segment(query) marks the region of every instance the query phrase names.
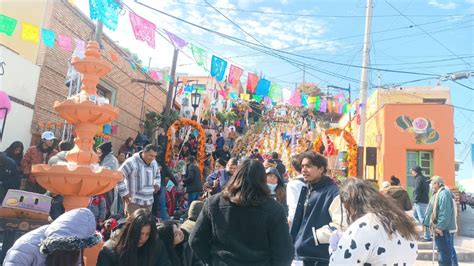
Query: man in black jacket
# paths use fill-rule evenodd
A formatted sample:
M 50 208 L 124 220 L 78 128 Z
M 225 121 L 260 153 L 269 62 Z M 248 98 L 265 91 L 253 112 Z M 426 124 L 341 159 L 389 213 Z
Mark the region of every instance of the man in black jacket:
M 183 181 L 185 188 L 185 190 L 188 195 L 188 205 L 190 205 L 194 200 L 198 200 L 201 192 L 202 192 L 201 173 L 196 161 L 196 158 L 193 156 L 188 156 L 187 159 L 187 168 L 184 180 Z
M 0 152 L 0 202 L 2 202 L 6 194 L 9 189 L 18 189 L 20 186 L 20 173 L 16 164 L 15 161 L 8 157 L 4 153 Z
M 429 202 L 429 179 L 422 174 L 422 170 L 420 166 L 416 166 L 412 168 L 412 174 L 415 179 L 415 185 L 413 193 L 414 211 L 413 213 L 415 220 L 422 224 L 424 220 L 426 212 L 427 207 Z M 431 241 L 431 237 L 429 229 L 425 227 L 424 240 Z
M 340 211 L 339 194 L 339 189 L 329 176 L 325 175 L 327 168 L 327 159 L 321 155 L 315 152 L 310 151 L 300 154 L 301 166 L 301 172 L 308 187 L 303 187 L 300 194 L 291 229 L 291 235 L 293 236 L 297 260 L 302 260 L 305 266 L 322 265 L 329 265 L 329 238 L 333 230 L 340 226 L 341 215 L 334 212 Z
M 279 154 L 277 152 L 273 152 L 272 154 L 272 158 L 276 163 L 276 167 L 281 176 L 284 177 L 286 172 L 286 168 L 282 161 L 279 158 Z

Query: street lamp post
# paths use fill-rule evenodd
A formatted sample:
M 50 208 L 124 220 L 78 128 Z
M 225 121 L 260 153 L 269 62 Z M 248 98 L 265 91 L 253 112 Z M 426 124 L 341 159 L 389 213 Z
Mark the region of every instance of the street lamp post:
M 180 84 L 184 81 L 177 81 L 174 93 L 173 99 L 172 101 L 173 105 L 174 105 L 176 98 L 179 84 Z M 197 80 L 188 80 L 184 86 L 186 87 L 189 83 L 193 82 L 197 82 Z
M 193 116 L 195 116 L 196 110 L 197 108 L 200 104 L 202 96 L 199 92 L 198 94 L 197 87 L 193 93 L 191 93 L 191 105 L 193 108 Z

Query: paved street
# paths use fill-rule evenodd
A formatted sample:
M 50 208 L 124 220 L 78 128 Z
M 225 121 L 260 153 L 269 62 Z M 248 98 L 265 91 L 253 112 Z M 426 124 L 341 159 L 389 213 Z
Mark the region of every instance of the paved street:
M 461 217 L 461 222 L 460 235 L 462 236 L 474 238 L 474 209 L 469 206 L 467 206 L 467 210 L 463 212 L 462 211 L 460 215 Z

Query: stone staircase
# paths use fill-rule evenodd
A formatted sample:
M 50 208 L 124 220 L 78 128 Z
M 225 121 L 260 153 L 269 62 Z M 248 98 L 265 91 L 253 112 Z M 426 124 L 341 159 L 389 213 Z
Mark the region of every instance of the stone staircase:
M 463 262 L 474 263 L 474 238 L 463 237 L 455 235 L 454 240 L 455 248 L 458 260 L 458 262 Z M 435 245 L 434 252 L 433 251 L 433 242 L 419 241 L 418 244 L 418 254 L 417 261 L 432 261 L 434 255 L 435 266 L 437 262 L 438 255 L 437 250 Z M 421 236 L 422 231 L 421 227 L 417 225 L 417 231 L 419 231 Z

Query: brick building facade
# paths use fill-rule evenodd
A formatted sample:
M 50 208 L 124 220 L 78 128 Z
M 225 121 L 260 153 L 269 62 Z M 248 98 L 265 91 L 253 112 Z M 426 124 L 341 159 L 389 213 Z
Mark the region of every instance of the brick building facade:
M 106 95 L 112 104 L 120 109 L 119 117 L 111 123 L 118 126 L 118 133 L 112 136 L 113 150 L 117 151 L 127 138 L 136 136 L 142 111 L 142 101 L 145 92 L 144 104 L 146 112 L 151 111 L 159 112 L 164 108 L 166 100 L 166 91 L 161 87 L 154 85 L 147 85 L 146 90 L 144 84 L 132 82 L 132 79 L 150 79 L 147 75 L 139 71 L 134 71 L 126 59 L 126 53 L 109 38 L 103 34 L 102 41 L 102 58 L 112 65 L 112 71 L 100 80 L 98 94 Z M 43 129 L 45 124 L 57 125 L 56 134 L 60 134 L 62 130 L 60 124 L 64 122 L 53 109 L 54 102 L 65 100 L 68 94 L 68 89 L 64 83 L 68 69 L 68 62 L 71 56 L 71 52 L 65 52 L 56 45 L 52 48 L 45 47 L 41 42 L 36 63 L 41 69 L 34 109 L 33 121 L 31 129 L 32 135 L 32 145 L 37 142 Z M 48 28 L 58 33 L 86 41 L 91 39 L 95 26 L 86 15 L 65 0 L 58 1 L 48 0 L 43 27 Z M 111 60 L 110 50 L 119 55 L 117 61 Z

